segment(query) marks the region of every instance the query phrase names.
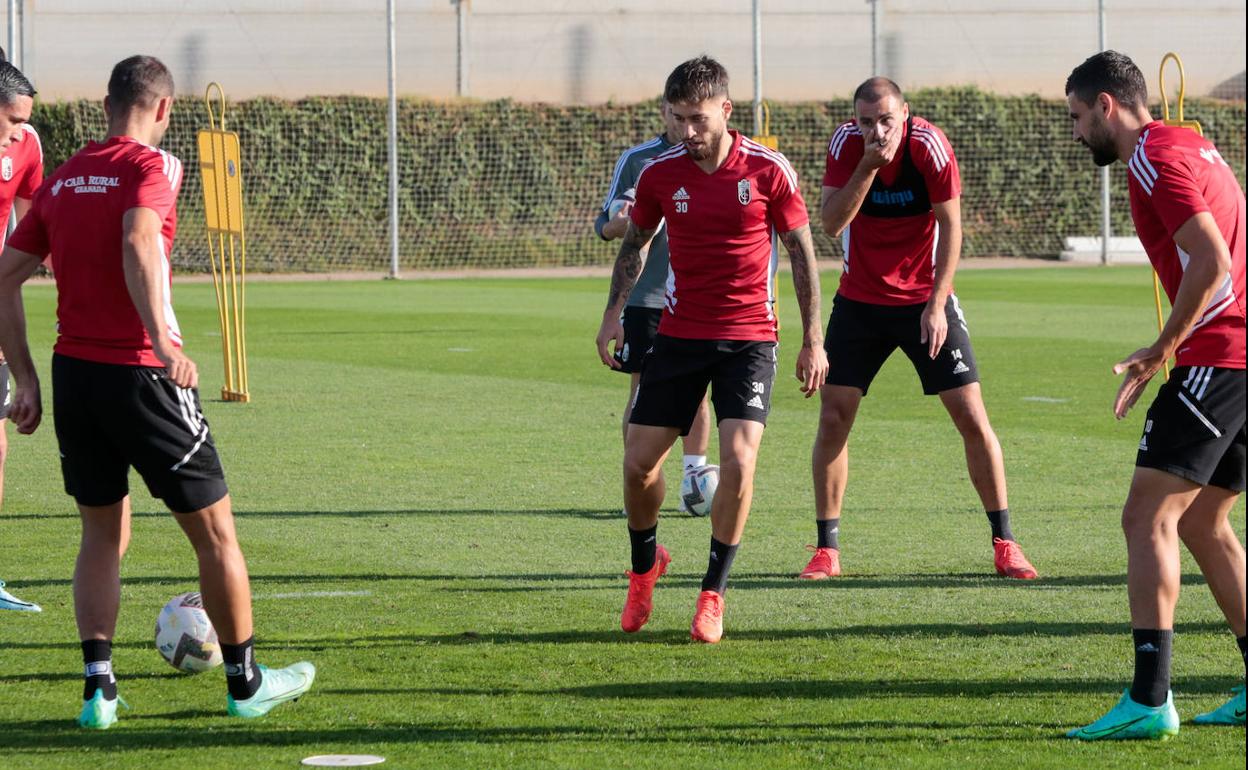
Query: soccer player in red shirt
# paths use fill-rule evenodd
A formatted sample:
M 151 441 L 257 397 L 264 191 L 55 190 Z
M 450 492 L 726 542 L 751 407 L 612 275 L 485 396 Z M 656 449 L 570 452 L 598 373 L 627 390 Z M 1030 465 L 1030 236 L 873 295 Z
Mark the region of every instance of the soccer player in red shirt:
M 885 360 L 900 346 L 915 367 L 926 395 L 938 395 L 962 437 L 970 478 L 991 524 L 995 571 L 1011 578 L 1034 579 L 1037 575 L 1011 533 L 1002 451 L 985 409 L 966 321 L 952 286 L 961 248 L 960 178 L 952 147 L 939 128 L 911 113 L 898 86 L 892 80 L 876 77 L 862 83 L 854 94 L 855 120 L 839 126 L 829 145 L 821 199 L 821 223 L 827 234 L 842 237 L 846 257 L 826 336 L 830 372 L 821 392 L 821 416 L 812 454 L 818 542 L 800 579 L 822 579 L 840 575 L 839 523 L 848 473 L 848 439 L 860 403 Z
M 6 235 L 11 213 L 19 221 L 31 207 L 31 200 L 43 177 L 42 150 L 37 132 L 29 123 L 35 90 L 23 73 L 6 60 L 4 53 L 0 48 L 0 221 L 1 233 Z M 0 349 L 0 500 L 3 496 L 4 468 L 7 455 L 7 416 L 10 403 L 9 366 Z M 0 580 L 0 610 L 40 612 L 41 608 L 36 604 L 22 600 L 5 590 L 5 583 Z
M 625 446 L 624 489 L 633 567 L 620 625 L 626 633 L 638 631 L 650 617 L 653 589 L 671 558 L 657 540 L 658 511 L 665 494 L 660 466 L 678 436 L 687 434 L 709 385 L 718 423 L 721 477 L 710 514 L 712 533 L 710 556 L 691 627 L 692 639 L 712 644 L 720 639 L 727 577 L 749 514 L 756 458 L 769 409 L 776 368 L 777 328 L 770 291 L 771 234 L 773 227 L 788 250 L 803 327 L 803 340 L 795 371 L 807 396 L 814 393 L 828 369 L 818 321 L 820 316 L 819 281 L 806 209 L 794 171 L 784 156 L 726 128 L 732 110 L 726 69 L 705 55 L 680 64 L 667 79 L 663 93 L 682 142 L 654 158 L 640 173 L 630 221 L 614 269 L 610 294 L 596 342 L 603 364 L 618 367 L 608 346 L 622 346 L 621 310 L 645 263 L 645 249 L 663 220 L 668 231 L 670 273 L 658 333 L 645 357 Z
M 1191 552 L 1233 632 L 1248 667 L 1248 641 L 1245 637 L 1245 551 L 1228 519 L 1245 485 L 1245 195 L 1215 146 L 1190 129 L 1166 126 L 1149 115 L 1145 77 L 1129 57 L 1112 50 L 1092 56 L 1070 73 L 1065 86 L 1075 139 L 1090 149 L 1095 164 L 1105 167 L 1119 160 L 1127 165 L 1132 217 L 1139 237 L 1173 307 L 1157 339 L 1113 366 L 1115 374 L 1126 374 L 1113 404 L 1114 417 L 1122 419 L 1167 360 L 1175 355 L 1176 367 L 1149 407 L 1121 522 L 1127 542 L 1127 583 L 1135 653 L 1134 679 L 1115 707 L 1100 719 L 1067 735 L 1084 740 L 1169 737 L 1180 730 L 1169 684 L 1174 614 L 1180 588 L 1180 538 Z M 1245 725 L 1245 687 L 1240 684 L 1227 704 L 1193 719 L 1196 723 Z
M 157 148 L 169 125 L 174 89 L 168 69 L 154 57 L 134 56 L 115 65 L 104 104 L 109 136 L 103 143 L 92 142 L 59 167 L 37 191 L 31 208 L 0 257 L 0 347 L 9 352 L 15 383 L 11 417 L 22 434 L 34 433 L 42 418 L 41 388 L 26 338 L 20 285 L 49 253 L 57 285 L 58 336 L 52 362 L 55 426 L 66 492 L 75 498 L 81 515 L 82 540 L 74 576 L 75 610 L 85 665 L 84 700 L 78 723 L 99 730 L 116 723 L 117 687 L 111 664 L 111 646 L 120 600 L 119 562 L 129 537 L 128 471 L 133 465 L 155 497 L 163 499 L 195 548 L 204 605 L 220 638 L 228 687 L 227 710 L 232 715 L 255 718 L 309 690 L 316 670 L 307 662 L 270 670 L 254 662 L 250 591 L 246 564 L 236 538 L 230 501 L 219 458 L 198 400 L 196 365 L 182 352 L 182 340 L 171 302 L 170 255 L 176 226 L 176 199 L 182 180 L 182 163 L 174 156 Z

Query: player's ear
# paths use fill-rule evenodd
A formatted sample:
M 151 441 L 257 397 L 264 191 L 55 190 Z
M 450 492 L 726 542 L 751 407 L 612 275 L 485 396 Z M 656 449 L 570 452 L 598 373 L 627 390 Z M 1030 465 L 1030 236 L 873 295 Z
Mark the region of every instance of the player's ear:
M 112 108 L 111 99 L 107 94 L 103 99 L 103 104 L 106 120 L 106 122 L 111 121 L 112 112 Z
M 1110 115 L 1114 112 L 1116 105 L 1112 95 L 1106 92 L 1101 92 L 1097 94 L 1096 106 L 1102 113 L 1104 118 L 1109 119 Z
M 727 121 L 731 114 L 732 110 L 732 103 L 730 99 L 725 99 L 722 105 L 722 109 L 725 117 L 725 121 Z
M 159 123 L 164 122 L 169 116 L 172 110 L 173 96 L 163 96 L 158 99 L 156 107 L 156 121 Z

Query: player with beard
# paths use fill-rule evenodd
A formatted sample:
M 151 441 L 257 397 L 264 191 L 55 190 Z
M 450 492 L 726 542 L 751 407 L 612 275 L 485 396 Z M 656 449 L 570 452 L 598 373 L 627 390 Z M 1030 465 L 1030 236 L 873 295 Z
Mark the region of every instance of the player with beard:
M 1089 58 L 1070 73 L 1065 86 L 1075 139 L 1089 148 L 1097 166 L 1126 163 L 1132 217 L 1137 232 L 1172 306 L 1158 339 L 1113 366 L 1114 374 L 1126 374 L 1112 406 L 1115 417 L 1122 420 L 1169 357 L 1177 357 L 1176 366 L 1148 409 L 1121 520 L 1127 545 L 1127 582 L 1135 660 L 1134 680 L 1115 706 L 1099 720 L 1067 734 L 1082 740 L 1165 738 L 1178 733 L 1179 719 L 1170 690 L 1170 664 L 1175 610 L 1181 584 L 1180 540 L 1188 547 L 1229 624 L 1248 669 L 1248 640 L 1245 636 L 1245 551 L 1228 519 L 1245 487 L 1245 197 L 1236 177 L 1214 145 L 1190 129 L 1154 121 L 1148 110 L 1144 76 L 1127 55 L 1107 50 Z M 1245 696 L 1242 682 L 1226 704 L 1193 720 L 1202 724 L 1245 725 Z
M 646 355 L 627 438 L 624 463 L 624 492 L 632 557 L 629 588 L 620 623 L 625 632 L 636 632 L 649 620 L 654 586 L 671 559 L 657 539 L 658 512 L 664 493 L 661 465 L 678 436 L 687 433 L 709 385 L 719 430 L 721 478 L 710 513 L 712 532 L 709 560 L 691 626 L 692 639 L 712 644 L 722 637 L 724 600 L 729 572 L 750 510 L 756 459 L 770 405 L 776 367 L 777 326 L 770 293 L 771 234 L 773 226 L 789 255 L 804 335 L 795 370 L 803 391 L 810 397 L 826 375 L 827 361 L 821 344 L 819 281 L 806 208 L 795 173 L 786 158 L 726 127 L 732 110 L 725 68 L 704 55 L 680 64 L 667 79 L 663 94 L 683 142 L 651 160 L 640 175 L 630 221 L 614 269 L 610 294 L 596 342 L 602 363 L 618 367 L 610 351 L 624 343 L 619 313 L 645 264 L 645 249 L 663 221 L 668 231 L 670 270 L 663 314 L 653 348 Z

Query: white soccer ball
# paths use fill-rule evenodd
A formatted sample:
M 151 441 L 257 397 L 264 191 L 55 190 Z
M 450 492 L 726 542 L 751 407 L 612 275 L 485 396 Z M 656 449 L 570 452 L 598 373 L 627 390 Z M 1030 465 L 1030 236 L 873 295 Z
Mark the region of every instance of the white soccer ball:
M 160 653 L 170 665 L 184 672 L 197 674 L 222 664 L 222 654 L 217 634 L 204 608 L 200 592 L 191 592 L 175 596 L 160 610 L 155 627 L 155 643 Z
M 617 217 L 626 206 L 635 202 L 635 190 L 631 188 L 622 193 L 621 197 L 617 198 L 610 203 L 608 207 L 608 216 L 609 220 Z
M 706 465 L 689 469 L 682 475 L 681 497 L 686 509 L 694 516 L 705 516 L 710 513 L 713 499 L 719 483 L 719 467 L 715 465 Z

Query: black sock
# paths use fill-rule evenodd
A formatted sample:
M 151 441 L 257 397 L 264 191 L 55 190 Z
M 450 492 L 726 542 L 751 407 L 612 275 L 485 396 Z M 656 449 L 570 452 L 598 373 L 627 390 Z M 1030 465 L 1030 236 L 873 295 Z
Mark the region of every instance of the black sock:
M 644 574 L 654 567 L 657 556 L 657 525 L 644 530 L 634 530 L 630 527 L 628 531 L 631 545 L 632 571 L 636 574 Z
M 1009 520 L 1009 509 L 1007 508 L 997 511 L 987 511 L 986 514 L 990 522 L 993 539 L 998 538 L 1004 540 L 1014 541 L 1014 537 L 1011 531 Z
M 702 582 L 702 591 L 711 590 L 723 596 L 725 594 L 728 576 L 739 545 L 726 545 L 712 537 L 707 571 Z
M 1241 636 L 1236 639 L 1239 649 L 1244 660 L 1246 671 L 1246 675 L 1248 675 L 1248 636 Z
M 817 547 L 839 549 L 839 517 L 826 520 L 817 520 Z
M 248 699 L 259 689 L 262 679 L 262 675 L 255 662 L 253 648 L 254 636 L 239 644 L 233 645 L 222 643 L 221 647 L 229 693 L 236 701 Z
M 84 700 L 90 700 L 97 689 L 103 690 L 103 694 L 106 699 L 113 700 L 117 698 L 117 687 L 111 664 L 111 640 L 83 640 L 81 644 L 84 666 Z
M 1133 638 L 1135 649 L 1135 669 L 1134 678 L 1130 693 L 1132 700 L 1142 705 L 1155 707 L 1163 705 L 1166 701 L 1170 686 L 1170 665 L 1173 634 L 1173 630 L 1133 629 Z

